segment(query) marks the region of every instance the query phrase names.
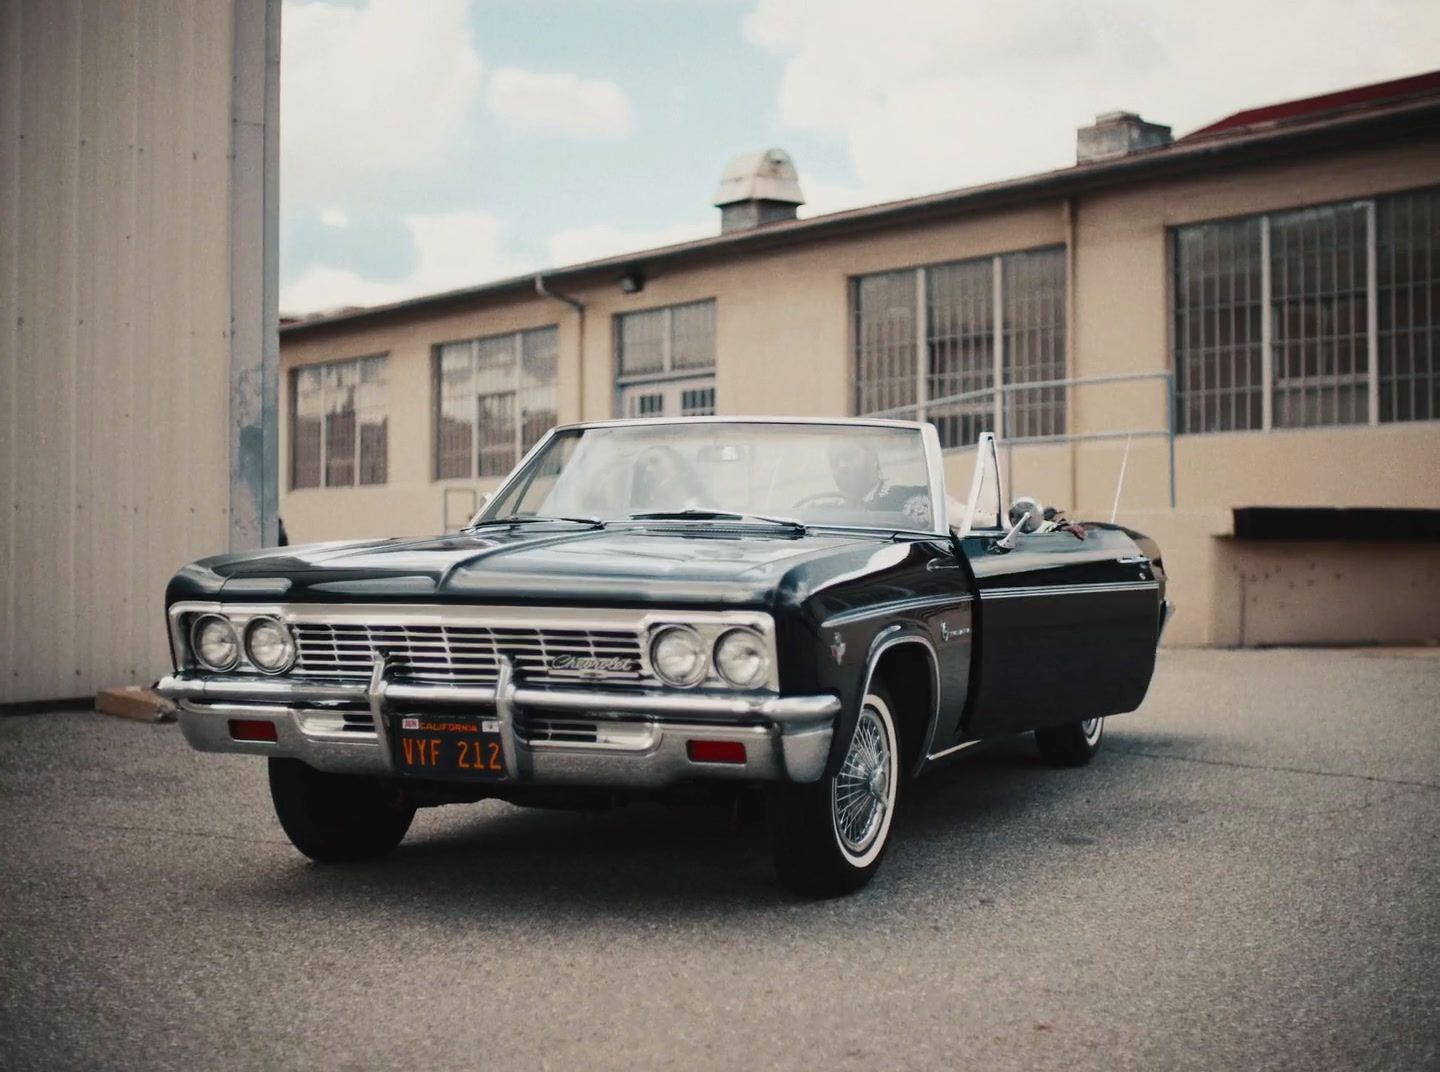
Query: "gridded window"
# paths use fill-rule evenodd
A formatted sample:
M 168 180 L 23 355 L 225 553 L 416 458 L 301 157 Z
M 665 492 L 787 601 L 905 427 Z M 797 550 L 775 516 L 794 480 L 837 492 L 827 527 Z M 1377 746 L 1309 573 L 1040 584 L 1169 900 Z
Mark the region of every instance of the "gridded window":
M 715 390 L 712 386 L 708 387 L 681 390 L 680 416 L 707 416 L 715 414 Z
M 1378 419 L 1383 422 L 1440 419 L 1440 217 L 1440 189 L 1381 199 L 1377 204 L 1377 304 L 1379 405 Z
M 615 319 L 615 340 L 617 360 L 617 410 L 626 416 L 651 417 L 683 415 L 707 415 L 715 413 L 714 369 L 716 362 L 716 304 L 713 299 L 617 315 Z
M 1176 319 L 1177 431 L 1200 432 L 1261 428 L 1263 420 L 1262 337 L 1262 243 L 1259 219 L 1214 223 L 1180 229 L 1176 235 Z
M 857 353 L 857 412 L 862 414 L 914 405 L 917 401 L 916 358 L 916 299 L 917 273 L 911 270 L 872 275 L 856 279 L 854 284 L 855 330 Z
M 557 422 L 558 329 L 551 327 L 448 343 L 436 347 L 436 409 L 435 471 L 437 479 L 506 475 L 522 455 Z
M 1065 393 L 1061 386 L 1026 388 L 1024 384 L 1053 381 L 1065 377 L 1065 261 L 1063 249 L 1047 249 L 859 277 L 853 286 L 856 350 L 856 413 L 910 413 L 934 423 L 945 447 L 971 445 L 981 431 L 999 430 L 1010 439 L 1059 435 L 1065 431 Z M 997 403 L 996 378 L 1004 385 L 1018 385 Z
M 1440 191 L 1430 190 L 1179 229 L 1175 232 L 1176 290 L 1175 357 L 1178 431 L 1195 432 L 1440 419 L 1440 371 L 1436 367 L 1440 281 Z
M 1066 377 L 1065 264 L 1063 250 L 1011 255 L 1001 259 L 1004 327 L 1004 381 L 1010 385 L 1049 384 Z M 1009 392 L 1004 403 L 1004 435 L 1010 439 L 1063 435 L 1066 430 L 1066 399 L 1063 385 L 1023 387 Z
M 1273 380 L 1273 426 L 1296 427 L 1364 423 L 1368 420 L 1368 365 L 1366 237 L 1368 208 L 1362 204 L 1315 208 L 1276 216 L 1269 221 Z
M 293 489 L 384 484 L 387 478 L 387 415 L 385 401 L 385 355 L 378 355 L 299 368 L 292 373 L 291 466 L 291 485 Z

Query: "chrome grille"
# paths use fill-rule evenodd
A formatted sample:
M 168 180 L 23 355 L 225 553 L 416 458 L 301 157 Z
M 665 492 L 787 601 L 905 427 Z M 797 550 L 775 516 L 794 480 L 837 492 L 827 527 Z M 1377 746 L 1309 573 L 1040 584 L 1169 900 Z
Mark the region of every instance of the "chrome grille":
M 364 678 L 371 672 L 377 654 L 384 654 L 394 678 L 428 682 L 491 683 L 497 678 L 499 655 L 509 657 L 518 677 L 533 681 L 570 682 L 593 680 L 643 683 L 640 639 L 636 631 L 435 624 L 301 623 L 292 625 L 299 650 L 295 673 L 312 676 Z M 599 675 L 592 670 L 551 668 L 550 661 L 558 656 L 626 660 L 629 670 L 608 669 Z

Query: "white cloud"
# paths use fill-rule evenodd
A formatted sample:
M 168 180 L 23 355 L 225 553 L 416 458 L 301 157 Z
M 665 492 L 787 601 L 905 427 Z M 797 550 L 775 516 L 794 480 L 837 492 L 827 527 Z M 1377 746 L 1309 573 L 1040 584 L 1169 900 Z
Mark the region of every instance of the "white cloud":
M 798 215 L 802 219 L 874 204 L 886 200 L 882 194 L 856 186 L 823 182 L 802 171 L 799 175 L 800 187 L 806 203 L 798 209 Z
M 323 208 L 320 214 L 320 221 L 326 226 L 339 229 L 349 227 L 349 216 L 342 207 L 333 205 Z
M 1126 108 L 1185 132 L 1238 109 L 1422 71 L 1434 66 L 1433 41 L 1440 37 L 1440 7 L 1424 0 L 1379 0 L 1363 6 L 1340 0 L 1312 0 L 1304 6 L 1237 0 L 1209 0 L 1205 4 L 1128 0 L 1088 5 L 1058 0 L 889 0 L 756 0 L 743 25 L 747 39 L 785 61 L 776 110 L 784 126 L 844 138 L 859 186 L 877 199 L 929 192 L 1072 164 L 1075 130 L 1100 112 Z
M 483 67 L 470 40 L 465 0 L 427 0 L 420 18 L 412 0 L 373 0 L 364 7 L 286 1 L 283 11 L 283 83 L 281 95 L 282 193 L 287 202 L 331 204 L 336 193 L 360 184 L 382 185 L 398 176 L 423 175 L 443 166 L 478 97 Z
M 548 245 L 550 263 L 555 266 L 569 265 L 688 241 L 719 233 L 718 209 L 714 218 L 687 222 L 651 230 L 631 230 L 608 224 L 601 224 L 565 229 L 552 236 Z
M 414 214 L 405 217 L 415 253 L 414 267 L 406 277 L 394 280 L 370 280 L 349 269 L 324 265 L 311 265 L 283 289 L 280 299 L 281 310 L 288 314 L 311 313 L 354 305 L 373 305 L 485 283 L 533 269 L 534 265 L 507 248 L 502 221 L 481 210 L 435 214 Z
M 487 105 L 500 120 L 519 129 L 547 133 L 557 133 L 578 138 L 604 140 L 624 138 L 634 131 L 635 119 L 631 104 L 622 90 L 611 81 L 583 79 L 570 73 L 538 74 L 515 67 L 504 67 L 495 71 L 488 81 L 485 97 Z

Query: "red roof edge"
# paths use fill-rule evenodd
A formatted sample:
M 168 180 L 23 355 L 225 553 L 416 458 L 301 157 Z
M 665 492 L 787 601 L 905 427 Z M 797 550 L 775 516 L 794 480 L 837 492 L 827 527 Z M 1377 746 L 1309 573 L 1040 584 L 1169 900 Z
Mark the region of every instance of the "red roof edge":
M 1376 106 L 1402 99 L 1440 93 L 1440 70 L 1407 77 L 1241 111 L 1183 136 L 1180 141 L 1212 136 L 1254 126 L 1316 116 L 1333 111 Z

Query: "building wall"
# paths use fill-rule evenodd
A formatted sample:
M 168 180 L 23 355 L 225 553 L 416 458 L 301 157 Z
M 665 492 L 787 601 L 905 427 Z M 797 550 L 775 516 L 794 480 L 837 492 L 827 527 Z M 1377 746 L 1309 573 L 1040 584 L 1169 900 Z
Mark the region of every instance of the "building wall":
M 1070 365 L 1075 377 L 1161 372 L 1170 368 L 1170 228 L 1189 223 L 1370 196 L 1435 184 L 1440 173 L 1440 135 L 1400 143 L 1132 185 L 1019 209 L 932 221 L 650 274 L 642 293 L 624 296 L 613 281 L 571 291 L 587 305 L 582 376 L 575 314 L 560 302 L 498 302 L 441 319 L 421 317 L 376 328 L 333 329 L 285 341 L 284 366 L 390 349 L 392 356 L 391 482 L 386 488 L 290 492 L 282 505 L 292 540 L 432 532 L 444 526 L 444 488 L 430 480 L 431 406 L 430 347 L 443 340 L 555 323 L 561 326 L 561 421 L 614 416 L 613 318 L 617 313 L 710 297 L 717 299 L 717 406 L 720 413 L 852 414 L 853 366 L 849 278 L 875 272 L 1072 242 Z M 1165 549 L 1174 595 L 1181 608 L 1166 639 L 1179 645 L 1256 642 L 1255 612 L 1242 629 L 1230 510 L 1236 506 L 1440 506 L 1440 422 L 1180 436 L 1174 443 L 1174 507 L 1164 379 L 1081 387 L 1071 390 L 1068 419 L 1074 432 L 1142 432 L 1131 442 L 1118 518 L 1155 535 Z M 1067 508 L 1073 517 L 1109 518 L 1126 445 L 1122 440 L 1017 446 L 1001 453 L 1009 488 Z M 1373 550 L 1353 546 L 1325 552 L 1406 599 L 1408 570 L 1423 547 L 1387 566 L 1359 565 Z M 950 487 L 964 489 L 974 457 L 963 448 L 946 456 Z M 1265 557 L 1314 555 L 1315 549 L 1268 548 Z M 1349 599 L 1351 587 L 1323 586 L 1331 600 Z M 495 481 L 444 483 L 484 490 Z
M 261 41 L 248 80 L 263 83 L 268 12 L 264 0 L 211 0 L 180 5 L 143 0 L 0 0 L 0 510 L 0 703 L 81 697 L 106 686 L 154 680 L 169 664 L 162 612 L 164 585 L 180 564 L 231 544 L 231 323 L 262 317 L 261 306 L 237 307 L 232 301 L 232 98 L 237 25 Z M 253 165 L 255 199 L 264 200 L 259 159 Z

